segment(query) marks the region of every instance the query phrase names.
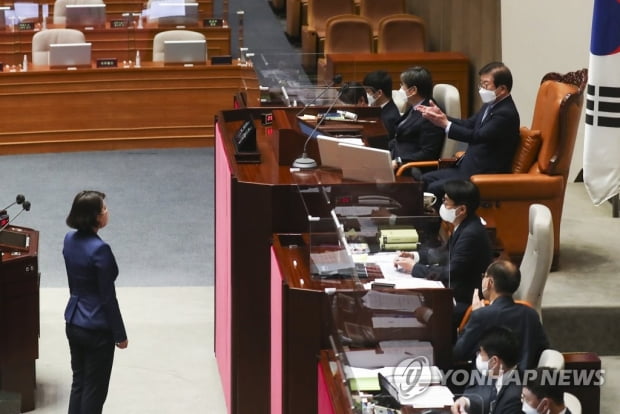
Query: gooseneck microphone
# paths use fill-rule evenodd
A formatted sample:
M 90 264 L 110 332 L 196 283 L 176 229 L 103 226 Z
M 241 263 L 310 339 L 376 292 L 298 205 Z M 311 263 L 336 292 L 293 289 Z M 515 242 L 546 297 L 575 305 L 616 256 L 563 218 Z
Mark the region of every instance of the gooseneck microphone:
M 22 210 L 17 213 L 12 219 L 6 221 L 0 228 L 0 232 L 4 231 L 15 219 L 25 211 L 30 211 L 31 205 L 30 201 L 25 200 L 24 196 L 22 195 L 18 195 L 18 200 L 7 207 L 7 208 L 15 204 L 21 204 L 22 206 Z M 6 209 L 2 211 L 6 212 Z M 22 199 L 20 199 L 20 196 L 21 196 Z
M 342 75 L 340 74 L 336 74 L 333 78 L 331 82 L 321 91 L 321 93 L 314 97 L 309 103 L 305 104 L 303 108 L 295 115 L 297 116 L 301 116 L 307 108 L 317 102 L 317 100 L 323 96 L 330 88 L 341 83 L 342 81 Z
M 313 137 L 318 129 L 322 124 L 325 120 L 332 109 L 343 93 L 348 89 L 348 85 L 345 84 L 340 90 L 335 98 L 332 102 L 323 116 L 317 121 L 315 126 L 304 143 L 302 155 L 294 161 L 292 167 L 302 169 L 309 169 L 316 168 L 318 165 L 316 161 L 307 155 L 307 146 L 309 142 Z

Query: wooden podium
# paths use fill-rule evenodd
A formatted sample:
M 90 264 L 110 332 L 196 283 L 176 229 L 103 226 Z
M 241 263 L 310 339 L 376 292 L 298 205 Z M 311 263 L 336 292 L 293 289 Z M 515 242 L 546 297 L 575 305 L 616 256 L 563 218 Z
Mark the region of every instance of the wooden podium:
M 35 361 L 38 357 L 39 319 L 39 284 L 38 251 L 39 234 L 36 230 L 20 227 L 9 226 L 0 233 L 0 249 L 1 253 L 0 272 L 0 390 L 15 392 L 21 394 L 21 412 L 34 410 L 34 392 L 36 384 L 35 373 Z

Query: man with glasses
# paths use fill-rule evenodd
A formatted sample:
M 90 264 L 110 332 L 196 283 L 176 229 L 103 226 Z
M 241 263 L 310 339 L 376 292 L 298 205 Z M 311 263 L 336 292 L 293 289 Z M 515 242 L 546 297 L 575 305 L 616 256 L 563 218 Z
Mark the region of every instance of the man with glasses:
M 519 370 L 531 369 L 536 366 L 541 353 L 544 349 L 549 348 L 549 342 L 540 320 L 537 312 L 527 305 L 515 303 L 512 296 L 520 284 L 521 276 L 519 268 L 511 262 L 506 260 L 497 260 L 489 265 L 482 278 L 482 296 L 491 303 L 487 307 L 479 298 L 477 288 L 473 294 L 471 318 L 465 326 L 463 333 L 458 339 L 453 351 L 454 359 L 458 361 L 473 360 L 476 356 L 477 346 L 483 332 L 491 326 L 500 325 L 510 328 L 520 339 L 520 353 L 518 365 Z
M 444 182 L 453 179 L 469 179 L 472 175 L 488 173 L 507 173 L 511 171 L 512 162 L 519 140 L 520 117 L 511 95 L 513 80 L 509 68 L 500 62 L 492 62 L 483 67 L 479 72 L 480 87 L 478 92 L 484 104 L 478 113 L 467 119 L 459 119 L 448 117 L 433 102 L 428 106 L 421 105 L 416 108 L 424 117 L 436 125 L 444 129 L 449 138 L 469 144 L 467 151 L 457 162 L 455 167 L 441 169 L 425 173 L 422 177 L 427 191 L 432 192 L 440 199 Z
M 440 215 L 443 220 L 452 224 L 454 229 L 446 245 L 439 250 L 431 249 L 422 249 L 418 252 L 401 252 L 395 260 L 395 266 L 403 272 L 410 273 L 414 277 L 439 280 L 447 287 L 452 287 L 455 301 L 453 317 L 453 328 L 457 328 L 465 312 L 470 305 L 474 290 L 480 287 L 480 274 L 485 271 L 492 259 L 492 252 L 490 238 L 476 211 L 480 203 L 480 195 L 477 187 L 469 181 L 461 180 L 453 180 L 445 183 L 444 188 L 445 193 L 440 210 Z

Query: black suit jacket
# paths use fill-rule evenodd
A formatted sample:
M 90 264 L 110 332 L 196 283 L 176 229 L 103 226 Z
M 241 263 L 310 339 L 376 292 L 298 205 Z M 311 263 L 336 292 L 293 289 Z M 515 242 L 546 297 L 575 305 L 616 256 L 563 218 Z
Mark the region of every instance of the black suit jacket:
M 485 104 L 476 115 L 464 120 L 449 118 L 452 123 L 449 130 L 448 136 L 456 140 L 469 143 L 468 149 L 458 164 L 458 168 L 467 176 L 483 173 L 506 173 L 511 171 L 513 158 L 519 141 L 520 118 L 511 95 L 495 104 Z M 489 106 L 490 108 L 483 122 L 482 117 Z
M 522 414 L 522 405 L 521 396 L 522 388 L 521 383 L 516 377 L 511 380 L 507 380 L 502 386 L 495 396 L 493 392 L 494 384 L 486 384 L 476 385 L 466 388 L 464 395 L 470 399 L 470 405 L 469 414 Z M 514 370 L 512 375 L 518 375 L 518 371 Z
M 445 131 L 441 128 L 436 126 L 429 121 L 423 118 L 421 113 L 412 107 L 411 106 L 399 120 L 396 125 L 394 137 L 390 147 L 392 158 L 396 160 L 399 156 L 403 163 L 413 161 L 436 160 L 440 157 L 441 152 L 445 138 Z M 429 105 L 429 101 L 425 100 L 420 104 L 425 105 Z
M 437 278 L 443 282 L 445 286 L 453 289 L 454 297 L 457 302 L 470 304 L 474 289 L 480 287 L 482 275 L 491 261 L 492 256 L 491 243 L 487 231 L 476 214 L 469 216 L 459 225 L 450 238 L 445 253 L 447 260 L 438 264 L 430 263 L 428 255 L 421 251 L 420 256 L 420 262 L 413 267 L 412 276 L 424 278 Z
M 549 342 L 536 311 L 526 305 L 516 304 L 511 296 L 499 296 L 491 305 L 475 310 L 472 314 L 462 334 L 457 340 L 453 352 L 456 361 L 473 360 L 479 348 L 477 343 L 485 330 L 493 326 L 504 326 L 512 330 L 520 340 L 521 344 L 520 360 L 518 366 L 521 371 L 536 367 L 539 358 L 542 351 L 549 347 Z
M 396 126 L 401 116 L 399 111 L 396 105 L 393 100 L 389 100 L 381 109 L 381 114 L 380 114 L 382 122 L 388 133 L 388 141 L 394 138 Z

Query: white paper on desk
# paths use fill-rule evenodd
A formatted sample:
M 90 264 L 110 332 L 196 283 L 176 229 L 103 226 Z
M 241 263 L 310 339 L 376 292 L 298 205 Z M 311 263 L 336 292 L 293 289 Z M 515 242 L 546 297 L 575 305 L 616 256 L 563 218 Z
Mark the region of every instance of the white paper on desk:
M 397 366 L 404 360 L 413 358 L 411 355 L 401 351 L 385 352 L 377 353 L 373 348 L 368 350 L 363 350 L 345 351 L 345 356 L 349 366 L 370 369 L 377 369 L 390 366 Z
M 452 405 L 454 401 L 454 396 L 448 387 L 440 385 L 432 385 L 421 393 L 410 398 L 402 399 L 399 402 L 404 405 L 410 405 L 416 408 L 441 408 Z
M 391 340 L 387 341 L 380 341 L 378 345 L 382 352 L 393 353 L 399 353 L 413 357 L 425 357 L 431 365 L 434 363 L 434 358 L 433 347 L 430 341 L 408 340 Z
M 420 307 L 422 303 L 420 295 L 415 293 L 408 294 L 390 293 L 373 290 L 369 290 L 362 298 L 362 302 L 367 308 L 377 310 L 387 310 L 411 312 Z
M 405 328 L 409 328 L 424 327 L 425 325 L 421 323 L 411 314 L 412 316 L 403 317 L 401 316 L 375 316 L 371 318 L 373 326 L 373 328 L 382 329 Z
M 410 277 L 406 279 L 402 278 L 398 279 L 392 278 L 375 279 L 374 282 L 394 284 L 394 289 L 407 289 L 430 288 L 444 288 L 443 282 L 438 281 L 434 281 L 423 279 Z M 373 288 L 372 287 L 373 282 L 369 282 L 364 285 L 365 289 L 369 290 Z

